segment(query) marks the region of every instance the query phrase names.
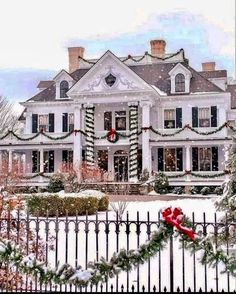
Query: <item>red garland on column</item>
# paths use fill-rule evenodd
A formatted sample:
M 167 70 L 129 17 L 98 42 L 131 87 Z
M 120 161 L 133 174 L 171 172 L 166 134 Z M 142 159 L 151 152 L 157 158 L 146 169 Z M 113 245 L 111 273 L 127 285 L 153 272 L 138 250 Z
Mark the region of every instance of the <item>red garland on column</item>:
M 174 227 L 180 232 L 186 235 L 192 240 L 194 241 L 196 238 L 196 236 L 193 230 L 189 228 L 182 226 L 183 220 L 183 214 L 181 209 L 177 208 L 173 208 L 169 207 L 162 212 L 162 216 L 163 216 L 165 222 Z

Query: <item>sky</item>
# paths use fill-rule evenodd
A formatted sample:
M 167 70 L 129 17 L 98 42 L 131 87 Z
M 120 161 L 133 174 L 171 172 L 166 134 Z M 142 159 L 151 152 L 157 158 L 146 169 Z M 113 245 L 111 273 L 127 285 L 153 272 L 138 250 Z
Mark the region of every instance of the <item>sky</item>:
M 71 46 L 85 46 L 85 58 L 99 58 L 108 48 L 118 56 L 141 55 L 146 51 L 150 51 L 149 40 L 162 38 L 166 40 L 168 53 L 173 53 L 184 47 L 186 57 L 190 60 L 190 65 L 200 71 L 202 62 L 215 61 L 217 69 L 227 69 L 229 76 L 235 77 L 235 0 L 149 0 L 121 0 L 117 1 L 105 0 L 19 0 L 2 0 L 0 4 L 0 34 L 1 38 L 0 53 L 0 94 L 6 97 L 11 101 L 23 101 L 29 98 L 37 92 L 36 86 L 40 80 L 52 79 L 60 69 L 68 69 L 68 57 L 67 48 Z

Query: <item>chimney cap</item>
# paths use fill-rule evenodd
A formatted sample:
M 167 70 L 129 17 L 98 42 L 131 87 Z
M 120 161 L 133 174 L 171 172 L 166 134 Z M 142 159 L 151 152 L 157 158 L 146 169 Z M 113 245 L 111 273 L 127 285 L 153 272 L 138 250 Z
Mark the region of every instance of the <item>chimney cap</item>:
M 166 41 L 163 39 L 152 39 L 154 40 L 150 40 L 150 44 L 156 44 L 160 43 L 161 44 L 166 45 Z

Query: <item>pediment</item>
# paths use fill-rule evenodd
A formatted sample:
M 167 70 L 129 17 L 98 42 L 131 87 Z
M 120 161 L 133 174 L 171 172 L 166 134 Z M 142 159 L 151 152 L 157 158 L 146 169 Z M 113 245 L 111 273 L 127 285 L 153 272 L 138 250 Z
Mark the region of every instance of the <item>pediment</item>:
M 56 82 L 60 82 L 62 80 L 67 80 L 68 82 L 71 81 L 71 82 L 74 81 L 74 80 L 70 74 L 65 70 L 64 69 L 62 70 L 52 79 Z
M 169 73 L 170 76 L 174 76 L 180 73 L 183 74 L 185 75 L 183 76 L 187 76 L 191 77 L 192 75 L 190 71 L 183 65 L 180 63 L 178 63 Z
M 126 91 L 132 92 L 133 91 L 153 91 L 153 88 L 121 61 L 111 52 L 107 51 L 87 73 L 69 90 L 68 95 L 71 96 L 81 95 L 91 93 L 110 93 Z

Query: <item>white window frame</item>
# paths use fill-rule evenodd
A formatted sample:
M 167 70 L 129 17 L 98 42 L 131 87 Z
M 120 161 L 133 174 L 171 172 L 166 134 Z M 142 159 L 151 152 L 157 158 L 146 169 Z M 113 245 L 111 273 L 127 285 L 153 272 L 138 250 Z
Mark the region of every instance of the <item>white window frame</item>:
M 205 106 L 207 107 L 198 107 L 198 124 L 199 128 L 204 128 L 209 127 L 207 128 L 211 127 L 211 107 Z M 208 111 L 209 117 L 204 119 L 209 119 L 209 126 L 201 126 L 200 123 L 200 110 L 202 109 L 208 109 Z
M 165 108 L 163 111 L 163 129 L 176 129 L 176 108 Z M 174 113 L 174 127 L 172 128 L 166 128 L 165 125 L 165 111 L 170 111 L 171 110 L 172 111 L 173 109 Z
M 207 173 L 207 170 L 201 170 L 200 157 L 200 149 L 210 149 L 210 170 L 208 170 L 209 172 L 212 171 L 212 148 L 210 147 L 198 147 L 198 171 L 200 172 L 204 171 L 202 172 L 206 171 Z
M 38 131 L 42 131 L 41 130 L 42 127 L 39 126 L 46 126 L 46 130 L 43 131 L 48 132 L 49 132 L 49 115 L 48 113 L 46 114 L 38 114 Z M 40 116 L 47 116 L 48 124 L 46 125 L 44 125 L 40 124 Z

